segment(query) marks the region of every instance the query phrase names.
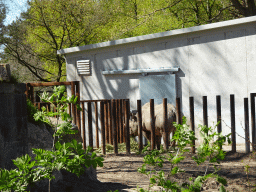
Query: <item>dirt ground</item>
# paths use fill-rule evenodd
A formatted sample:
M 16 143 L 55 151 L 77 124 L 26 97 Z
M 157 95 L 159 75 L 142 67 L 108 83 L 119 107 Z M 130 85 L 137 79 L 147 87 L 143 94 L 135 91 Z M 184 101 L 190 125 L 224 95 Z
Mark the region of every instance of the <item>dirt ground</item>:
M 133 152 L 129 157 L 123 153 L 118 155 L 111 154 L 107 154 L 104 158 L 104 167 L 97 167 L 97 174 L 98 180 L 104 183 L 108 187 L 104 190 L 108 191 L 107 189 L 123 191 L 137 191 L 137 186 L 144 189 L 148 190 L 149 182 L 149 178 L 145 175 L 137 172 L 137 168 L 141 167 L 143 163 L 143 155 L 137 155 Z M 244 145 L 237 145 L 237 152 L 232 154 L 230 146 L 223 146 L 224 151 L 227 151 L 226 158 L 217 167 L 222 169 L 217 174 L 227 179 L 227 184 L 225 187 L 229 192 L 254 191 L 251 189 L 256 189 L 256 186 L 249 188 L 247 176 L 244 170 L 245 170 L 244 165 L 248 163 L 248 161 L 250 166 L 248 178 L 251 185 L 256 185 L 256 157 L 251 159 L 249 154 L 245 154 Z M 173 177 L 172 176 L 172 181 L 175 181 L 181 184 L 188 180 L 189 176 L 195 178 L 200 175 L 203 176 L 207 167 L 205 163 L 199 166 L 192 160 L 192 153 L 187 153 L 185 159 L 177 165 L 186 171 L 185 173 L 179 173 Z M 204 184 L 201 191 L 205 191 L 212 192 L 219 191 L 219 187 L 218 183 L 214 180 L 210 178 Z M 167 160 L 164 164 L 163 169 L 166 174 L 170 169 L 170 164 Z M 160 187 L 155 186 L 151 188 L 151 191 L 161 191 Z M 215 171 L 212 165 L 209 166 L 207 174 Z

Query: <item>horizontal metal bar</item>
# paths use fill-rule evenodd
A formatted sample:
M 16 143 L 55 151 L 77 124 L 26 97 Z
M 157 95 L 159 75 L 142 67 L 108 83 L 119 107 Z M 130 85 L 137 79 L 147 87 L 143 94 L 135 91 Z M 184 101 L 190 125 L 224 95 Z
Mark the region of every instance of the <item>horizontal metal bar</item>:
M 102 71 L 103 76 L 104 75 L 108 75 L 123 74 L 135 74 L 150 73 L 154 73 L 171 72 L 177 72 L 179 71 L 179 67 L 175 68 L 164 68 L 148 69 L 144 69 L 128 70 L 118 70 L 106 71 Z

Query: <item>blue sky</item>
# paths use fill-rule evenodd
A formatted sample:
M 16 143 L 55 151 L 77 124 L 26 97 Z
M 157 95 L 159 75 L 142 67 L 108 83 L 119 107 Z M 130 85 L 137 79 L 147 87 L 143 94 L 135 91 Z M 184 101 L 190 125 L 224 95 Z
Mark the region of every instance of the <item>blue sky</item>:
M 9 10 L 7 14 L 6 19 L 4 24 L 7 25 L 11 23 L 12 21 L 16 19 L 16 17 L 19 17 L 21 12 L 26 10 L 27 9 L 26 4 L 27 0 L 4 0 L 4 2 L 8 7 Z

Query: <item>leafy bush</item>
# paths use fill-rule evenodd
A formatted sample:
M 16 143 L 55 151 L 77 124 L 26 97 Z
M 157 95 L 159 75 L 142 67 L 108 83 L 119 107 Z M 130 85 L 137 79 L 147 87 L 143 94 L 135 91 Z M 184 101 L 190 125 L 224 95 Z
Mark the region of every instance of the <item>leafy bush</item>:
M 220 133 L 212 132 L 214 130 L 210 127 L 208 127 L 199 125 L 200 133 L 203 138 L 203 142 L 198 149 L 197 155 L 193 157 L 194 161 L 199 165 L 207 160 L 208 162 L 206 170 L 204 176 L 198 176 L 193 182 L 193 178 L 190 178 L 190 183 L 186 182 L 179 186 L 176 182 L 172 181 L 172 176 L 181 172 L 185 172 L 185 170 L 181 170 L 177 165 L 186 157 L 182 155 L 186 152 L 189 152 L 189 150 L 184 148 L 188 145 L 192 146 L 193 142 L 196 138 L 193 131 L 191 131 L 186 123 L 186 119 L 184 116 L 182 124 L 178 124 L 174 122 L 176 129 L 175 133 L 171 141 L 177 143 L 177 147 L 173 153 L 168 153 L 169 157 L 168 160 L 171 164 L 171 168 L 167 176 L 165 176 L 165 173 L 161 170 L 157 172 L 150 167 L 150 171 L 146 171 L 146 165 L 162 168 L 165 157 L 164 155 L 161 155 L 161 151 L 156 150 L 150 151 L 148 149 L 150 145 L 147 146 L 141 151 L 147 155 L 144 158 L 144 163 L 141 168 L 138 168 L 138 172 L 149 176 L 150 184 L 149 188 L 156 184 L 163 187 L 166 191 L 173 191 L 200 192 L 203 183 L 207 178 L 212 177 L 216 178 L 216 181 L 222 184 L 219 191 L 226 191 L 224 186 L 228 182 L 223 178 L 217 175 L 216 172 L 219 171 L 214 164 L 215 173 L 206 174 L 210 163 L 220 163 L 219 159 L 225 159 L 225 153 L 221 147 L 227 139 L 230 145 L 231 141 L 229 137 L 231 134 L 224 136 Z M 218 140 L 213 141 L 214 136 L 217 136 Z M 138 189 L 142 192 L 146 191 L 143 189 Z
M 62 86 L 54 88 L 54 93 L 50 98 L 45 91 L 41 99 L 44 102 L 49 102 L 55 105 L 56 104 L 57 112 L 46 112 L 44 107 L 42 111 L 39 111 L 34 108 L 32 103 L 28 101 L 28 108 L 29 112 L 28 114 L 31 119 L 32 115 L 36 121 L 49 122 L 49 121 L 46 117 L 52 116 L 56 115 L 61 116 L 62 120 L 66 121 L 62 124 L 56 124 L 55 127 L 53 146 L 51 151 L 42 149 L 32 149 L 33 153 L 36 154 L 35 161 L 31 161 L 31 157 L 27 154 L 24 156 L 17 158 L 12 162 L 19 168 L 9 171 L 5 169 L 0 170 L 0 190 L 5 190 L 26 191 L 27 186 L 41 180 L 48 178 L 49 180 L 49 190 L 50 188 L 50 181 L 54 179 L 53 172 L 55 170 L 59 170 L 63 169 L 76 174 L 79 178 L 85 171 L 82 165 L 85 165 L 88 169 L 91 165 L 95 168 L 98 166 L 103 166 L 102 160 L 105 160 L 101 157 L 97 157 L 94 151 L 91 156 L 87 153 L 92 150 L 89 146 L 84 154 L 84 151 L 81 142 L 79 143 L 74 139 L 70 142 L 61 144 L 60 141 L 54 142 L 56 136 L 60 137 L 67 133 L 72 134 L 77 133 L 70 129 L 70 124 L 67 120 L 73 119 L 66 112 L 67 103 L 71 103 L 76 104 L 78 109 L 81 107 L 77 104 L 77 97 L 66 98 L 66 96 L 60 97 L 64 90 Z M 53 99 L 56 99 L 56 103 L 53 103 Z M 61 128 L 57 131 L 57 127 Z M 36 166 L 40 166 L 36 168 L 32 168 Z M 62 104 L 66 102 L 66 104 Z

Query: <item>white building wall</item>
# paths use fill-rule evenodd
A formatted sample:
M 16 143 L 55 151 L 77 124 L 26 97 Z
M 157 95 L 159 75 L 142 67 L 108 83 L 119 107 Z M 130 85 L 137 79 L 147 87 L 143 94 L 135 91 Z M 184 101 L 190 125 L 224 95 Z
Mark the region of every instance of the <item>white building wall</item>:
M 236 129 L 239 134 L 244 136 L 244 120 L 243 97 L 250 97 L 250 93 L 256 93 L 256 38 L 256 21 L 248 23 L 204 30 L 173 35 L 161 38 L 138 41 L 130 43 L 92 49 L 66 54 L 67 64 L 67 81 L 80 80 L 81 100 L 98 99 L 121 99 L 129 98 L 131 101 L 131 109 L 136 109 L 136 103 L 137 99 L 141 99 L 139 91 L 139 79 L 142 75 L 102 75 L 102 71 L 154 68 L 169 67 L 180 67 L 180 71 L 176 75 L 176 96 L 181 97 L 182 105 L 182 111 L 189 120 L 189 97 L 193 96 L 195 104 L 195 125 L 203 124 L 202 96 L 208 96 L 208 122 L 209 126 L 213 125 L 216 121 L 216 95 L 221 95 L 222 117 L 225 123 L 221 123 L 224 134 L 230 133 L 230 94 L 235 94 L 236 124 Z M 76 70 L 76 60 L 80 59 L 90 59 L 92 67 L 92 76 L 78 76 Z M 244 139 L 237 136 L 237 143 L 244 143 Z M 250 129 L 250 138 L 251 136 L 251 127 Z

